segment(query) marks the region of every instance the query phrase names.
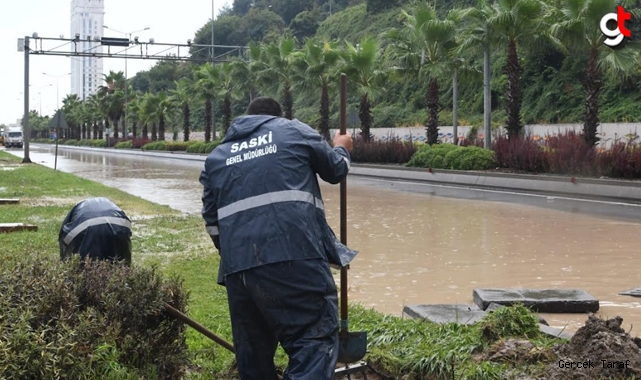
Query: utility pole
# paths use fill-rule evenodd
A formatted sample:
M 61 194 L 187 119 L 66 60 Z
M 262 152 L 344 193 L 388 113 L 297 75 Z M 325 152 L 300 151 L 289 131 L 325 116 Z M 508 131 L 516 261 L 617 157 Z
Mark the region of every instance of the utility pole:
M 211 56 L 212 60 L 211 62 L 212 68 L 214 65 L 215 50 L 214 45 L 215 45 L 214 40 L 214 20 L 215 14 L 214 16 L 215 11 L 214 4 L 214 0 L 212 0 L 212 15 L 211 34 L 211 46 L 212 44 L 211 51 Z
M 29 118 L 29 37 L 25 35 L 24 44 L 24 52 L 25 56 L 24 71 L 24 107 L 23 130 L 23 135 L 24 155 L 22 163 L 31 163 L 29 151 L 29 139 L 30 135 Z

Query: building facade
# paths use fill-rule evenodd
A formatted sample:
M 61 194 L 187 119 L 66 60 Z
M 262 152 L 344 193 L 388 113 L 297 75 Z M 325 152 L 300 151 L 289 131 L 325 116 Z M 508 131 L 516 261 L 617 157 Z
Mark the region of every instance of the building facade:
M 76 49 L 79 51 L 90 51 L 98 53 L 102 53 L 102 47 L 99 41 L 103 35 L 104 15 L 104 0 L 71 0 L 71 38 L 79 37 L 80 41 L 76 45 L 72 44 L 72 49 Z M 96 93 L 103 80 L 103 59 L 94 57 L 71 57 L 71 93 L 78 95 L 81 100 L 85 100 L 91 95 Z

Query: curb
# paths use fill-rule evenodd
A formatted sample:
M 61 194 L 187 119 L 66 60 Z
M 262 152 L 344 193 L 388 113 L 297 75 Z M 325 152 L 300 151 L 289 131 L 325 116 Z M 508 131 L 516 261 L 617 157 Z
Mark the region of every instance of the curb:
M 555 196 L 565 196 L 583 199 L 620 202 L 636 204 L 641 204 L 641 181 L 583 178 L 559 176 L 501 173 L 471 171 L 467 172 L 448 170 L 412 168 L 388 165 L 359 164 L 353 163 L 350 172 L 350 176 L 392 181 L 403 181 L 428 184 L 446 185 L 464 188 L 482 189 Z M 71 146 L 58 146 L 64 149 L 111 153 L 125 155 L 143 156 L 175 159 L 204 162 L 207 156 L 202 154 L 188 153 L 159 152 L 124 149 L 83 147 Z M 48 146 L 48 144 L 37 144 L 41 146 Z

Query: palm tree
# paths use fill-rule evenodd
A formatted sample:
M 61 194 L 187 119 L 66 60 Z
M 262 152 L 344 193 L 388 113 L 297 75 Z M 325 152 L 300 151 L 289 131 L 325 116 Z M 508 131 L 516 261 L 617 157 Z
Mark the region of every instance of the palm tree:
M 81 116 L 79 111 L 82 103 L 80 99 L 77 94 L 68 94 L 63 101 L 63 105 L 62 109 L 65 115 L 67 121 L 69 125 L 69 129 L 65 133 L 65 139 L 77 139 L 79 134 L 77 132 L 77 128 L 81 122 Z
M 228 62 L 216 66 L 218 89 L 217 95 L 223 99 L 223 108 L 222 112 L 223 120 L 223 133 L 226 134 L 231 124 L 232 116 L 232 100 L 238 100 L 240 97 L 242 82 L 236 81 L 236 69 L 234 65 Z
M 213 65 L 205 64 L 195 71 L 195 79 L 196 91 L 199 97 L 205 101 L 205 142 L 211 142 L 212 134 L 213 129 L 213 139 L 216 140 L 216 134 L 214 122 L 213 107 L 213 101 L 215 98 L 217 91 L 218 82 L 217 81 L 217 70 Z
M 193 83 L 187 78 L 182 78 L 180 81 L 176 82 L 176 88 L 171 93 L 171 98 L 175 105 L 182 109 L 183 127 L 183 141 L 189 141 L 190 127 L 190 104 L 193 100 L 192 90 L 193 92 Z
M 612 78 L 625 74 L 638 67 L 638 50 L 629 46 L 622 49 L 612 49 L 603 43 L 605 37 L 602 33 L 599 26 L 602 17 L 616 9 L 617 3 L 613 0 L 566 0 L 562 8 L 553 10 L 551 17 L 558 21 L 551 27 L 552 35 L 565 43 L 565 51 L 570 53 L 585 56 L 587 65 L 583 86 L 585 91 L 585 113 L 583 122 L 583 137 L 590 146 L 595 146 L 600 139 L 597 135 L 599 121 L 599 97 L 603 87 L 603 73 L 607 70 Z M 632 1 L 623 1 L 621 5 L 625 7 L 632 4 Z M 633 11 L 638 14 L 638 8 Z
M 247 59 L 234 59 L 230 62 L 233 68 L 232 72 L 235 81 L 239 83 L 239 87 L 247 89 L 250 101 L 256 97 L 258 93 L 258 88 L 260 84 L 260 73 L 266 69 L 266 64 L 261 60 L 261 56 L 263 53 L 263 45 L 255 42 L 250 42 L 248 45 L 248 51 Z
M 401 10 L 405 28 L 390 30 L 386 36 L 392 40 L 389 50 L 391 59 L 400 64 L 401 70 L 410 71 L 420 80 L 428 83 L 425 93 L 425 103 L 427 114 L 426 126 L 427 130 L 427 144 L 436 144 L 438 140 L 438 114 L 440 110 L 439 93 L 440 88 L 438 79 L 451 69 L 450 51 L 455 47 L 456 25 L 452 20 L 439 20 L 435 10 L 429 3 L 414 3 L 411 14 Z
M 303 50 L 299 55 L 299 58 L 296 63 L 298 75 L 296 82 L 297 84 L 296 88 L 308 96 L 314 96 L 317 90 L 321 89 L 320 107 L 319 111 L 320 119 L 320 134 L 328 141 L 330 141 L 330 112 L 329 89 L 331 83 L 337 72 L 337 66 L 340 59 L 340 55 L 336 43 L 332 42 L 323 41 L 316 39 L 308 39 L 305 44 Z
M 381 81 L 385 75 L 385 71 L 381 65 L 381 54 L 378 41 L 371 37 L 364 37 L 356 47 L 350 43 L 346 41 L 346 48 L 341 53 L 343 70 L 347 75 L 350 81 L 356 85 L 358 93 L 360 97 L 359 116 L 361 123 L 361 136 L 366 141 L 370 141 L 370 130 L 373 122 L 373 118 L 371 114 L 371 103 L 379 94 L 381 90 Z
M 124 92 L 118 89 L 111 93 L 108 93 L 102 98 L 104 110 L 106 110 L 107 117 L 112 123 L 114 127 L 113 137 L 118 140 L 119 136 L 119 123 L 121 118 L 123 114 L 124 106 Z
M 514 138 L 520 136 L 523 126 L 521 115 L 521 94 L 520 81 L 523 71 L 519 61 L 517 46 L 527 46 L 531 48 L 537 48 L 545 42 L 554 42 L 553 38 L 549 38 L 549 28 L 545 28 L 545 4 L 539 0 L 500 0 L 494 4 L 495 14 L 490 20 L 496 36 L 496 41 L 507 49 L 507 60 L 504 70 L 507 75 L 507 83 L 505 96 L 507 117 L 506 127 L 508 134 L 508 138 Z
M 140 117 L 142 98 L 142 93 L 133 93 L 127 103 L 126 108 L 126 116 L 131 122 L 131 129 L 133 138 L 137 138 L 138 132 L 137 127 L 140 122 Z
M 98 139 L 98 128 L 99 128 L 98 124 L 103 117 L 101 113 L 99 94 L 93 94 L 88 97 L 86 101 L 87 109 L 88 107 L 88 112 L 91 116 L 91 123 L 93 132 L 92 137 L 94 139 Z
M 263 63 L 263 70 L 260 71 L 259 76 L 262 87 L 273 94 L 282 94 L 282 101 L 284 117 L 291 120 L 294 114 L 292 89 L 293 77 L 295 72 L 294 68 L 294 64 L 296 57 L 296 41 L 294 37 L 289 36 L 285 36 L 277 43 L 271 43 L 264 47 L 263 54 L 261 54 L 261 59 Z
M 157 112 L 159 105 L 160 100 L 159 96 L 152 94 L 148 93 L 144 95 L 142 103 L 142 107 L 140 115 L 140 120 L 144 123 L 143 132 L 143 138 L 147 140 L 148 132 L 148 126 L 150 123 L 152 127 L 151 132 L 151 141 L 158 141 L 157 129 L 157 125 L 159 113 Z
M 125 83 L 125 79 L 123 71 L 116 72 L 110 71 L 109 74 L 103 74 L 103 79 L 106 85 L 101 85 L 98 89 L 98 93 L 105 95 L 114 93 L 117 90 L 124 90 Z
M 157 98 L 156 103 L 156 118 L 158 121 L 158 140 L 165 141 L 166 120 L 167 120 L 172 109 L 171 104 L 171 99 L 167 96 L 165 92 L 161 92 L 156 95 Z

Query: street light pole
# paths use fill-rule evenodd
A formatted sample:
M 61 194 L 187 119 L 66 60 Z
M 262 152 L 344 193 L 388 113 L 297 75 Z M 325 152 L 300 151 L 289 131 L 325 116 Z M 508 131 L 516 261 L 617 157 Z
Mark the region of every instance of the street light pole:
M 214 66 L 214 56 L 215 58 L 214 51 L 214 0 L 211 0 L 211 65 Z

